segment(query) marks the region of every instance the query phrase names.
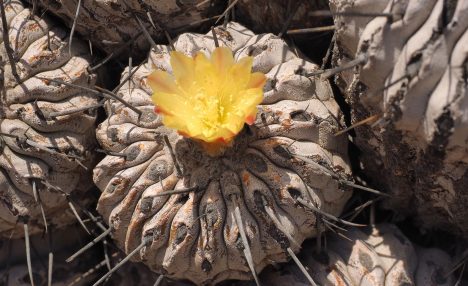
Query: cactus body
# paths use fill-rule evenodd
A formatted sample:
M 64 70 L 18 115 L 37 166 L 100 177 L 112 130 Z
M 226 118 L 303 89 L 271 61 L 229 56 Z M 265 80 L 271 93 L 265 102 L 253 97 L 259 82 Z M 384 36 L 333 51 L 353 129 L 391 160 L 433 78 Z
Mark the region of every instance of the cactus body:
M 2 190 L 0 208 L 0 236 L 19 236 L 23 235 L 23 223 L 28 223 L 30 232 L 34 233 L 44 229 L 44 215 L 49 223 L 57 226 L 73 222 L 73 215 L 69 209 L 66 196 L 71 195 L 82 197 L 92 186 L 90 171 L 93 165 L 95 141 L 94 132 L 96 112 L 92 110 L 65 115 L 50 116 L 54 113 L 66 111 L 85 106 L 95 105 L 99 100 L 96 96 L 77 88 L 59 84 L 51 80 L 59 80 L 82 86 L 93 86 L 97 75 L 87 73 L 90 57 L 86 46 L 76 38 L 73 42 L 72 57 L 69 53 L 67 32 L 47 18 L 42 19 L 31 15 L 31 10 L 25 7 L 18 1 L 11 1 L 4 6 L 8 23 L 8 35 L 14 67 L 12 68 L 4 41 L 0 50 L 3 72 L 0 118 L 0 189 Z M 41 204 L 44 211 L 42 215 Z
M 123 45 L 132 41 L 133 45 L 132 52 L 140 51 L 133 56 L 144 55 L 149 48 L 149 44 L 137 20 L 141 21 L 150 34 L 154 37 L 160 39 L 164 39 L 164 30 L 171 33 L 175 33 L 198 26 L 206 20 L 218 15 L 222 12 L 223 1 L 182 0 L 152 0 L 148 1 L 130 0 L 119 0 L 115 1 L 103 0 L 83 0 L 76 21 L 75 17 L 77 9 L 78 1 L 62 0 L 40 0 L 39 3 L 55 15 L 59 17 L 71 28 L 75 22 L 76 31 L 92 42 L 93 46 L 101 49 L 108 53 L 113 53 Z
M 316 283 L 325 286 L 344 285 L 348 286 L 367 285 L 375 286 L 380 285 L 396 286 L 405 285 L 454 285 L 455 281 L 453 275 L 445 276 L 453 262 L 448 253 L 436 248 L 423 248 L 411 243 L 405 235 L 395 226 L 391 224 L 380 224 L 370 228 L 363 229 L 353 228 L 344 233 L 347 238 L 332 234 L 326 251 L 320 254 L 304 255 L 303 262 Z M 269 285 L 286 285 L 300 286 L 311 285 L 303 277 L 297 267 L 297 265 L 288 265 L 281 271 L 269 271 L 263 274 L 264 282 Z M 313 250 L 305 248 L 305 251 L 313 252 Z
M 387 207 L 413 217 L 426 228 L 441 228 L 468 238 L 468 224 L 466 220 L 468 196 L 465 190 L 468 182 L 468 101 L 466 68 L 468 32 L 468 21 L 465 16 L 468 11 L 468 3 L 464 1 L 378 1 L 378 5 L 374 5 L 374 1 L 330 1 L 332 10 L 339 12 L 385 13 L 389 16 L 358 18 L 340 15 L 335 18 L 337 29 L 337 44 L 335 48 L 334 61 L 336 65 L 341 65 L 361 55 L 368 59 L 356 68 L 342 72 L 336 79 L 338 85 L 344 92 L 351 107 L 351 116 L 354 123 L 376 113 L 380 118 L 375 127 L 366 126 L 357 128 L 355 142 L 362 150 L 362 159 L 365 171 L 379 188 L 393 194 L 393 199 L 387 201 Z
M 163 126 L 160 117 L 154 113 L 150 97 L 151 92 L 144 79 L 156 68 L 170 71 L 168 46 L 156 46 L 151 52 L 147 63 L 135 73 L 131 84 L 125 84 L 119 91 L 120 96 L 142 111 L 141 116 L 119 103 L 113 101 L 107 108 L 108 118 L 100 125 L 97 134 L 99 142 L 107 151 L 118 152 L 122 156 L 108 156 L 94 169 L 94 181 L 102 191 L 97 209 L 114 229 L 113 236 L 122 249 L 129 253 L 147 240 L 146 246 L 135 256 L 153 270 L 178 279 L 188 279 L 198 284 L 210 284 L 229 279 L 251 279 L 252 275 L 247 262 L 246 248 L 250 248 L 254 270 L 258 272 L 273 261 L 279 262 L 288 260 L 287 247 L 296 252 L 303 239 L 317 235 L 316 214 L 299 203 L 299 198 L 313 204 L 323 212 L 339 215 L 351 192 L 339 184 L 340 179 L 350 180 L 350 170 L 347 162 L 345 138 L 332 136 L 342 120 L 328 83 L 308 78 L 304 76 L 318 67 L 296 56 L 281 39 L 269 34 L 257 35 L 236 23 L 229 23 L 226 28 L 215 28 L 220 45 L 232 48 L 236 59 L 250 54 L 253 58 L 253 71 L 265 72 L 267 79 L 264 101 L 260 106 L 254 124 L 240 133 L 234 140 L 233 145 L 220 156 L 210 156 L 196 143 Z M 211 33 L 204 35 L 187 33 L 180 35 L 174 44 L 177 51 L 192 55 L 199 51 L 209 53 L 215 46 Z M 168 191 L 185 189 L 185 193 L 162 195 Z M 242 236 L 240 228 L 245 231 L 248 246 Z M 121 78 L 128 75 L 128 69 Z

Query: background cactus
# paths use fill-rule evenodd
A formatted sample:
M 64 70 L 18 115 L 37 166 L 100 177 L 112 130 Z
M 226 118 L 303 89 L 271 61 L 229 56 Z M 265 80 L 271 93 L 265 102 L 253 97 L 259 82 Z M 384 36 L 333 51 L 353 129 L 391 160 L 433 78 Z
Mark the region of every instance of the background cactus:
M 337 29 L 334 63 L 341 66 L 352 61 L 358 67 L 341 72 L 335 81 L 344 92 L 351 109 L 351 119 L 355 123 L 371 116 L 375 124 L 356 128 L 355 144 L 362 150 L 362 160 L 365 173 L 376 187 L 394 196 L 384 204 L 391 209 L 414 218 L 425 228 L 441 228 L 468 237 L 468 224 L 466 220 L 468 196 L 465 190 L 468 183 L 467 159 L 468 125 L 468 102 L 466 72 L 466 49 L 468 20 L 465 16 L 468 10 L 468 3 L 464 1 L 429 1 L 331 1 L 332 10 L 341 13 L 334 18 Z M 358 11 L 362 13 L 381 13 L 378 17 L 353 17 L 346 15 Z
M 115 155 L 104 158 L 95 168 L 94 181 L 103 192 L 98 203 L 98 209 L 113 230 L 113 237 L 125 252 L 129 253 L 141 246 L 141 250 L 137 256 L 152 269 L 169 277 L 188 279 L 198 284 L 211 284 L 228 279 L 250 279 L 272 261 L 280 262 L 288 260 L 288 251 L 296 252 L 304 239 L 315 236 L 320 230 L 315 209 L 321 214 L 339 215 L 352 192 L 343 183 L 352 178 L 347 161 L 345 138 L 332 136 L 343 120 L 328 83 L 307 78 L 306 74 L 316 70 L 317 66 L 300 58 L 291 51 L 283 40 L 271 34 L 254 35 L 251 31 L 235 23 L 229 23 L 226 29 L 219 27 L 215 30 L 220 44 L 232 49 L 237 59 L 246 55 L 254 56 L 253 71 L 266 72 L 267 80 L 264 99 L 254 124 L 236 137 L 232 147 L 219 157 L 210 156 L 197 144 L 162 126 L 160 118 L 153 111 L 154 107 L 149 96 L 151 92 L 145 81 L 146 76 L 156 68 L 170 71 L 168 46 L 154 46 L 146 64 L 135 72 L 131 84 L 122 86 L 118 95 L 142 111 L 140 116 L 119 102 L 111 102 L 107 109 L 108 118 L 99 126 L 97 136 L 101 146 Z M 174 43 L 175 50 L 192 56 L 199 51 L 208 53 L 215 48 L 213 34 L 182 34 Z M 121 78 L 127 79 L 128 69 Z
M 451 275 L 447 275 L 453 262 L 447 253 L 439 249 L 433 248 L 423 248 L 413 244 L 392 224 L 381 224 L 368 228 L 351 228 L 344 234 L 347 239 L 332 233 L 326 252 L 320 254 L 303 256 L 303 261 L 309 272 L 317 284 L 322 286 L 345 285 L 349 286 L 356 285 L 455 285 L 455 278 Z M 266 271 L 263 276 L 266 285 L 292 285 L 296 286 L 309 285 L 308 281 L 304 280 L 295 265 L 289 265 L 280 271 Z M 303 253 L 313 253 L 313 248 L 305 248 Z
M 92 93 L 82 90 L 79 86 L 92 87 L 96 80 L 96 75 L 88 72 L 90 57 L 87 46 L 75 38 L 73 45 L 69 50 L 69 33 L 47 18 L 40 18 L 32 14 L 30 9 L 25 7 L 18 1 L 10 1 L 4 8 L 8 30 L 4 32 L 1 50 L 3 78 L 1 98 L 0 141 L 1 145 L 0 162 L 0 184 L 2 191 L 0 209 L 0 237 L 20 237 L 24 235 L 23 224 L 28 224 L 30 233 L 43 231 L 47 224 L 58 226 L 76 221 L 69 205 L 68 196 L 77 196 L 85 205 L 84 193 L 92 187 L 90 172 L 93 166 L 95 142 L 94 131 L 96 116 L 95 110 L 70 113 L 74 109 L 96 105 L 99 99 Z M 62 85 L 56 81 L 62 81 L 78 86 Z
M 165 32 L 179 32 L 199 26 L 209 19 L 214 19 L 221 14 L 226 1 L 182 0 L 157 0 L 143 1 L 133 0 L 129 1 L 121 0 L 114 1 L 102 0 L 81 0 L 77 1 L 65 0 L 41 0 L 36 2 L 63 20 L 70 29 L 75 24 L 76 31 L 91 41 L 92 45 L 108 53 L 113 53 L 123 46 L 129 47 L 128 43 L 133 43 L 132 51 L 136 57 L 139 53 L 143 58 L 150 46 L 142 32 L 139 22 L 140 21 L 155 39 L 163 40 Z M 78 2 L 81 5 L 76 18 Z

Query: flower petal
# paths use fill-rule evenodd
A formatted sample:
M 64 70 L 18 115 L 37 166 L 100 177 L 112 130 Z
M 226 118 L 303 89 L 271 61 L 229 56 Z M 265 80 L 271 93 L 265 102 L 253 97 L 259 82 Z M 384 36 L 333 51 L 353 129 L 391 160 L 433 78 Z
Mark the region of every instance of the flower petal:
M 251 77 L 251 71 L 253 62 L 253 58 L 251 57 L 244 57 L 232 66 L 229 72 L 233 82 L 239 89 L 244 89 L 247 85 L 248 84 Z
M 213 64 L 217 72 L 224 74 L 229 70 L 234 63 L 234 59 L 232 53 L 232 52 L 229 48 L 225 47 L 217 47 L 213 52 L 211 57 L 211 61 Z
M 185 54 L 176 51 L 172 51 L 170 61 L 173 71 L 173 73 L 177 82 L 182 88 L 186 90 L 190 89 L 191 85 L 192 85 L 194 80 L 195 64 L 194 59 L 185 55 Z
M 161 92 L 165 93 L 174 94 L 178 92 L 179 91 L 176 85 L 172 76 L 166 72 L 160 70 L 156 70 L 147 77 L 147 82 L 148 84 L 151 88 L 153 92 Z
M 217 78 L 218 78 L 218 74 L 210 60 L 202 52 L 198 52 L 195 57 L 194 62 L 195 60 L 195 79 L 196 83 L 200 89 L 206 90 L 212 90 L 216 87 L 218 83 Z
M 250 80 L 246 87 L 247 89 L 252 88 L 258 88 L 263 89 L 264 86 L 266 82 L 266 77 L 263 73 L 257 72 L 251 74 Z

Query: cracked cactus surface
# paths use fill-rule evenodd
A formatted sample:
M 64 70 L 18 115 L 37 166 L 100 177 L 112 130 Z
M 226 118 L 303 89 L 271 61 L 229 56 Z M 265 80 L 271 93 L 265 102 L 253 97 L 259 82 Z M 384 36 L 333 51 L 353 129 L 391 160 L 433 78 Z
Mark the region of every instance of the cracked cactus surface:
M 59 17 L 71 28 L 75 20 L 76 30 L 82 36 L 92 42 L 93 46 L 97 47 L 108 53 L 115 53 L 116 49 L 128 43 L 133 42 L 132 52 L 138 51 L 145 55 L 151 46 L 141 31 L 139 20 L 154 38 L 163 39 L 165 29 L 169 32 L 185 31 L 198 26 L 213 17 L 221 14 L 226 1 L 182 0 L 111 0 L 83 0 L 79 1 L 63 0 L 42 0 L 36 1 L 30 0 L 31 3 L 37 2 L 50 12 Z M 81 3 L 77 18 L 75 19 L 78 3 Z
M 191 137 L 198 132 L 180 135 L 175 129 L 164 126 L 165 116 L 178 113 L 186 107 L 183 102 L 169 110 L 156 110 L 151 98 L 155 70 L 166 71 L 165 76 L 180 76 L 172 68 L 174 64 L 169 46 L 154 46 L 145 65 L 132 68 L 132 81 L 121 86 L 118 95 L 140 111 L 140 115 L 117 101 L 110 101 L 106 108 L 108 117 L 97 129 L 97 138 L 103 149 L 113 153 L 102 160 L 94 170 L 94 181 L 102 192 L 98 205 L 98 210 L 111 227 L 114 240 L 128 254 L 137 249 L 134 260 L 143 262 L 153 270 L 170 278 L 190 280 L 197 284 L 212 284 L 229 279 L 251 279 L 269 263 L 289 261 L 288 251 L 298 252 L 303 240 L 315 236 L 319 230 L 316 211 L 339 216 L 352 191 L 341 183 L 352 178 L 347 156 L 347 142 L 344 136 L 332 136 L 340 128 L 343 119 L 328 83 L 306 75 L 318 69 L 316 65 L 294 54 L 283 40 L 271 34 L 256 35 L 239 24 L 232 22 L 225 27 L 214 28 L 221 49 L 228 49 L 233 52 L 233 61 L 239 63 L 242 58 L 251 57 L 251 72 L 264 74 L 266 79 L 263 98 L 253 119 L 246 121 L 243 112 L 240 120 L 247 123 L 227 146 L 211 155 L 200 140 Z M 212 33 L 202 34 L 184 33 L 174 41 L 175 50 L 190 60 L 201 53 L 209 59 L 214 55 L 215 43 Z M 122 76 L 122 80 L 129 76 L 128 68 Z
M 75 218 L 69 209 L 66 195 L 82 197 L 92 187 L 92 181 L 90 171 L 93 166 L 94 156 L 92 152 L 95 146 L 95 126 L 96 114 L 92 112 L 79 112 L 63 115 L 59 113 L 85 106 L 95 105 L 98 100 L 95 96 L 76 87 L 58 84 L 51 80 L 59 80 L 81 86 L 93 86 L 96 76 L 87 72 L 90 60 L 87 47 L 77 39 L 73 39 L 72 56 L 68 47 L 69 34 L 49 19 L 33 16 L 30 9 L 26 8 L 18 1 L 10 1 L 4 6 L 8 29 L 5 33 L 11 49 L 7 49 L 2 37 L 0 52 L 2 60 L 2 89 L 0 97 L 0 190 L 0 237 L 23 236 L 23 222 L 28 224 L 30 233 L 44 231 L 44 217 L 48 224 L 58 226 L 74 222 Z
M 406 285 L 443 285 L 447 286 L 455 284 L 454 275 L 447 275 L 453 262 L 450 256 L 441 249 L 433 248 L 424 248 L 414 244 L 395 226 L 391 224 L 378 224 L 373 227 L 348 229 L 345 234 L 346 238 L 333 234 L 329 238 L 326 251 L 320 254 L 312 255 L 303 255 L 302 261 L 311 276 L 318 285 L 327 286 L 343 285 L 347 286 L 370 285 L 374 286 L 381 285 L 395 286 Z M 263 276 L 266 285 L 287 285 L 300 286 L 311 285 L 303 277 L 296 265 L 288 265 L 281 271 L 267 271 Z M 304 253 L 315 251 L 306 247 Z
M 384 13 L 379 17 L 360 17 L 336 16 L 334 20 L 337 27 L 337 40 L 334 52 L 334 65 L 339 66 L 357 60 L 360 64 L 339 74 L 336 78 L 337 84 L 344 93 L 351 108 L 351 116 L 354 123 L 371 116 L 378 119 L 375 124 L 356 128 L 355 142 L 362 151 L 362 160 L 365 172 L 377 187 L 393 195 L 385 204 L 389 208 L 415 218 L 423 227 L 444 229 L 468 238 L 467 204 L 468 168 L 468 96 L 467 82 L 468 2 L 427 0 L 421 1 L 357 1 L 330 1 L 332 10 L 339 12 Z

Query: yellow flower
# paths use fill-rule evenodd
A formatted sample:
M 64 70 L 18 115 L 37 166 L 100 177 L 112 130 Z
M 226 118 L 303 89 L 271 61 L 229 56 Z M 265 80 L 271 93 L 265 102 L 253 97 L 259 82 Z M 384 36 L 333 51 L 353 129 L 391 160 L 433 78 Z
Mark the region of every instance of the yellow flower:
M 245 57 L 235 63 L 231 49 L 224 47 L 218 47 L 213 51 L 211 58 L 207 58 L 203 53 L 199 52 L 192 58 L 175 51 L 171 53 L 170 61 L 173 71 L 172 75 L 164 71 L 157 70 L 148 76 L 148 83 L 153 91 L 152 99 L 155 105 L 155 111 L 163 116 L 163 124 L 178 131 L 183 136 L 197 139 L 212 144 L 228 143 L 242 130 L 244 123 L 253 124 L 257 111 L 257 105 L 263 101 L 263 87 L 266 81 L 265 75 L 259 72 L 251 73 L 253 57 Z

